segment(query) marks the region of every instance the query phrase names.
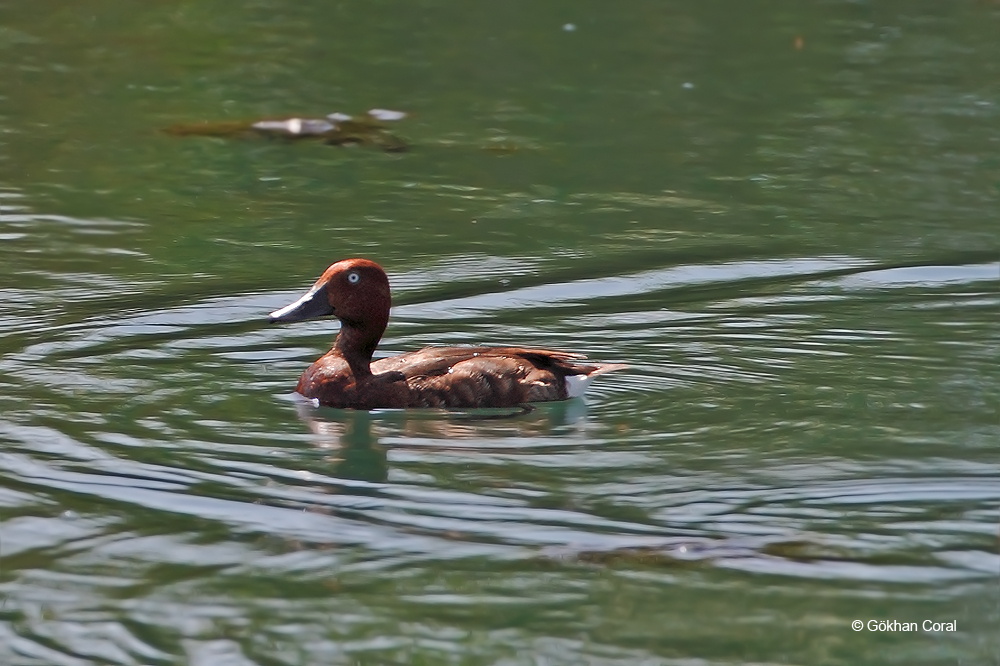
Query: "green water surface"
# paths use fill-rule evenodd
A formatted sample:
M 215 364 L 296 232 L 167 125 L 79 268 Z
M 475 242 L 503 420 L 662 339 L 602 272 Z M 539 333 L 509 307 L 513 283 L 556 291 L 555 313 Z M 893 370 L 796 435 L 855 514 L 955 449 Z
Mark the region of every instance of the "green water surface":
M 0 7 L 0 666 L 442 664 L 473 665 L 1000 664 L 1000 363 L 1000 5 L 989 0 L 509 2 L 6 1 Z M 330 345 L 335 321 L 269 326 L 265 314 L 297 297 L 329 263 L 352 255 L 376 259 L 391 275 L 395 305 L 380 355 L 436 344 L 514 344 L 562 349 L 632 366 L 596 381 L 586 398 L 513 416 L 316 410 L 293 399 L 296 377 Z M 406 153 L 298 142 L 170 136 L 161 129 L 179 123 L 358 113 L 375 107 L 409 112 L 392 130 L 410 142 Z M 853 621 L 954 623 L 954 631 L 851 629 Z

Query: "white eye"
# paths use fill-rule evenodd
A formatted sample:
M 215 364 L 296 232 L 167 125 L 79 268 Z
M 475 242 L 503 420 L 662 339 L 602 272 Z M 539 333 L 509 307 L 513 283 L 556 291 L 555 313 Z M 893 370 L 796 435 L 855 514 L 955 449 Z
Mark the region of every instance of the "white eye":
M 360 278 L 359 274 L 355 272 L 348 273 L 348 280 L 351 284 L 355 284 L 359 282 Z

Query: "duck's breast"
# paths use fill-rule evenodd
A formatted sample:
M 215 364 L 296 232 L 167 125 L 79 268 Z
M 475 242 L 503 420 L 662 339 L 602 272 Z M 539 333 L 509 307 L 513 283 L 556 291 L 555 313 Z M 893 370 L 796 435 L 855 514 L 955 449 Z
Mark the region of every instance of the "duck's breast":
M 320 404 L 331 407 L 359 409 L 404 408 L 410 406 L 409 389 L 402 375 L 397 372 L 389 372 L 365 377 L 357 382 L 346 360 L 336 354 L 328 354 L 318 360 L 304 372 L 299 381 L 296 391 L 306 397 L 318 400 Z

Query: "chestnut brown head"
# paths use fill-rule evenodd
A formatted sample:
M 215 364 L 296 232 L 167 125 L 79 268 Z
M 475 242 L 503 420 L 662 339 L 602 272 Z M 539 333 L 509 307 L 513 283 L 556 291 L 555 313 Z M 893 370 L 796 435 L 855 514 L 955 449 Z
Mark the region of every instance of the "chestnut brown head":
M 269 318 L 270 322 L 292 322 L 332 315 L 341 320 L 346 325 L 359 328 L 384 327 L 387 321 L 391 300 L 388 278 L 379 265 L 367 259 L 355 258 L 340 261 L 331 265 L 313 285 L 308 292 L 292 304 L 270 313 Z
M 391 303 L 390 289 L 387 276 L 379 265 L 367 259 L 355 258 L 340 261 L 331 265 L 313 285 L 307 293 L 295 302 L 269 314 L 270 322 L 291 322 L 332 315 L 341 320 L 341 328 L 332 351 L 347 360 L 356 376 L 368 375 L 370 360 L 387 325 Z

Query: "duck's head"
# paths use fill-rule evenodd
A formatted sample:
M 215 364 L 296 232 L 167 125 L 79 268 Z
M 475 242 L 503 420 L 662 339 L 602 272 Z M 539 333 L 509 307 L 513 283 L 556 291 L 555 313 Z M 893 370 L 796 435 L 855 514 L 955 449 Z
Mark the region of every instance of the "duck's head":
M 367 259 L 355 258 L 340 261 L 331 265 L 313 285 L 308 292 L 292 304 L 270 313 L 269 318 L 271 322 L 292 322 L 332 315 L 341 320 L 342 328 L 336 344 L 337 348 L 361 353 L 370 357 L 387 325 L 391 301 L 388 277 L 379 265 Z

